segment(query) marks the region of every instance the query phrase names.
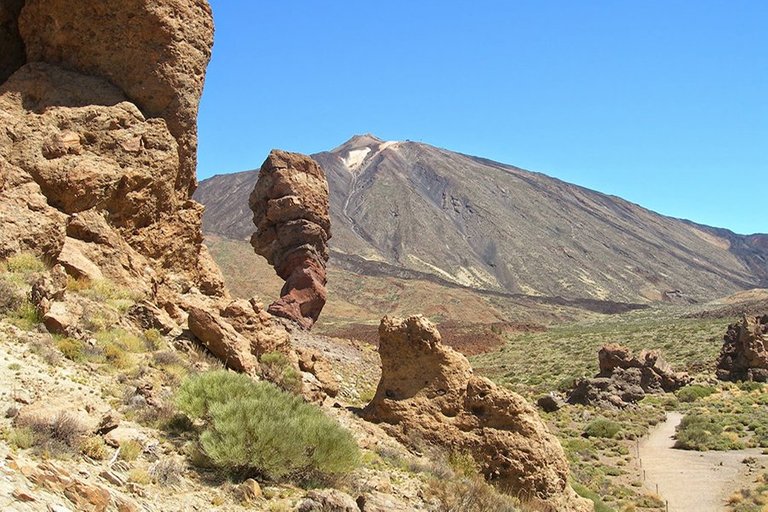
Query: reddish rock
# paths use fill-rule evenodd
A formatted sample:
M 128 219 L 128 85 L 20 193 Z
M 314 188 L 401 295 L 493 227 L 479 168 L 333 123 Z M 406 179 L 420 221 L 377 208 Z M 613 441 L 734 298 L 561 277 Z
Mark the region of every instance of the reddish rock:
M 331 236 L 328 200 L 328 185 L 324 173 L 314 160 L 304 155 L 273 150 L 261 168 L 258 180 L 249 200 L 256 231 L 251 239 L 251 243 L 257 253 L 265 257 L 274 267 L 278 275 L 286 281 L 281 291 L 281 298 L 269 306 L 268 311 L 275 315 L 293 320 L 303 328 L 310 329 L 318 317 L 326 301 L 326 265 L 328 258 L 328 241 Z
M 729 325 L 724 338 L 724 343 L 718 361 L 717 377 L 722 380 L 752 380 L 762 382 L 768 381 L 768 314 L 760 316 L 751 316 L 743 315 L 741 322 Z
M 502 490 L 537 504 L 537 510 L 558 511 L 591 511 L 591 502 L 578 497 L 568 484 L 568 465 L 563 449 L 530 404 L 517 394 L 498 387 L 487 379 L 475 376 L 467 358 L 441 343 L 441 337 L 435 326 L 419 315 L 405 319 L 384 317 L 379 328 L 382 376 L 374 398 L 362 413 L 366 419 L 384 424 L 385 430 L 407 444 L 419 439 L 452 451 L 470 453 L 487 479 L 498 484 Z

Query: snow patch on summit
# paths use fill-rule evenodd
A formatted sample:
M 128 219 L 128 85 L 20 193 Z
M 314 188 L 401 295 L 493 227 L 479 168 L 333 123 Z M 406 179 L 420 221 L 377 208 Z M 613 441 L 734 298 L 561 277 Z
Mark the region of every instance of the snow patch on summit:
M 342 157 L 342 161 L 344 162 L 345 166 L 351 170 L 357 169 L 362 163 L 371 151 L 371 147 L 365 147 L 365 148 L 354 150 L 349 151 L 346 157 Z

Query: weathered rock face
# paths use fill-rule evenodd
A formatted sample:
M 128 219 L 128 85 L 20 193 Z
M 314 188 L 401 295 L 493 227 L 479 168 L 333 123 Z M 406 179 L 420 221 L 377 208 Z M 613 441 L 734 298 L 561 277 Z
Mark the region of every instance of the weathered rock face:
M 286 282 L 281 292 L 281 298 L 269 306 L 268 311 L 275 315 L 293 320 L 306 329 L 310 329 L 318 317 L 326 301 L 326 263 L 328 259 L 327 242 L 331 236 L 328 206 L 328 185 L 324 173 L 312 159 L 303 155 L 274 150 L 261 167 L 258 180 L 249 200 L 256 231 L 250 241 L 256 253 L 264 256 Z
M 466 357 L 441 344 L 440 334 L 430 322 L 420 315 L 404 319 L 384 317 L 379 328 L 382 376 L 374 398 L 362 413 L 366 419 L 387 424 L 385 428 L 406 444 L 419 437 L 428 443 L 461 452 L 469 452 L 480 466 L 485 476 L 506 491 L 537 503 L 544 509 L 563 511 L 593 510 L 591 503 L 576 496 L 567 483 L 568 467 L 562 448 L 531 406 L 519 395 L 497 387 L 489 380 L 475 376 Z
M 166 176 L 182 201 L 188 199 L 195 188 L 196 152 L 196 125 L 197 111 L 213 41 L 213 22 L 211 10 L 206 0 L 108 0 L 96 2 L 74 2 L 63 0 L 27 0 L 18 21 L 19 31 L 26 47 L 27 62 L 44 61 L 85 74 L 104 78 L 119 88 L 147 117 L 164 119 L 172 136 L 176 140 L 179 162 L 174 176 Z
M 640 400 L 648 393 L 657 393 L 672 392 L 690 383 L 691 379 L 687 374 L 674 372 L 657 351 L 641 351 L 636 357 L 628 348 L 615 344 L 609 344 L 602 347 L 598 353 L 600 372 L 595 378 L 578 380 L 568 399 L 569 403 L 595 404 L 604 406 L 621 408 Z
M 0 58 L 0 103 L 0 223 L 0 259 L 27 250 L 54 262 L 60 262 L 72 276 L 96 279 L 109 278 L 151 295 L 166 287 L 174 293 L 195 287 L 210 295 L 223 295 L 223 281 L 202 244 L 201 221 L 202 207 L 189 199 L 195 183 L 196 113 L 212 42 L 212 17 L 205 0 L 110 0 L 96 4 L 53 0 L 29 0 L 24 4 L 16 1 L 3 2 L 0 12 L 0 40 L 14 42 L 7 47 L 27 49 L 21 60 L 13 50 Z
M 724 342 L 718 362 L 717 377 L 722 380 L 752 380 L 762 382 L 768 381 L 768 323 L 768 314 L 756 317 L 744 315 L 741 322 L 729 325 L 724 338 Z

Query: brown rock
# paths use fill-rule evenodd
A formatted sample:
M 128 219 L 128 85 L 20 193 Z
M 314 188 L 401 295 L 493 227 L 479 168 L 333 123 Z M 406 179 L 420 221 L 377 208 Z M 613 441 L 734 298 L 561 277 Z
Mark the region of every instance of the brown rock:
M 561 511 L 592 511 L 591 503 L 578 497 L 568 485 L 568 466 L 561 446 L 538 416 L 534 408 L 519 395 L 497 387 L 487 379 L 476 377 L 464 356 L 441 344 L 441 337 L 435 326 L 422 316 L 413 316 L 406 319 L 384 317 L 379 328 L 382 377 L 373 400 L 364 410 L 363 415 L 366 419 L 387 424 L 386 429 L 404 443 L 412 443 L 415 437 L 449 450 L 470 453 L 486 477 L 510 493 L 535 502 L 545 509 Z
M 334 489 L 310 490 L 305 498 L 298 508 L 298 512 L 361 512 L 355 500 L 349 495 L 341 491 Z
M 286 281 L 279 300 L 270 305 L 269 312 L 275 315 L 293 320 L 303 328 L 310 329 L 318 317 L 326 301 L 326 263 L 328 259 L 327 243 L 331 235 L 328 207 L 328 185 L 324 173 L 312 159 L 303 155 L 273 150 L 261 168 L 258 180 L 249 200 L 256 231 L 250 240 L 254 250 L 274 266 L 278 275 Z
M 768 314 L 760 316 L 749 316 L 744 314 L 740 323 L 730 324 L 724 337 L 724 341 L 718 361 L 717 377 L 722 380 L 738 381 L 743 380 L 752 380 L 760 382 L 768 382 L 768 329 Z
M 196 152 L 196 125 L 197 111 L 213 41 L 213 23 L 211 9 L 205 0 L 107 0 L 96 3 L 71 2 L 64 0 L 28 0 L 18 22 L 20 32 L 25 44 L 28 60 L 49 62 L 85 74 L 103 77 L 118 87 L 149 117 L 161 117 L 177 142 L 180 167 L 170 181 L 182 199 L 189 198 L 195 186 Z
M 67 285 L 67 275 L 62 265 L 55 265 L 49 272 L 38 279 L 33 285 L 30 294 L 30 301 L 34 306 L 39 316 L 42 317 L 47 314 L 53 301 L 61 301 L 64 297 Z
M 213 355 L 219 359 L 228 367 L 234 370 L 250 374 L 258 373 L 259 367 L 257 356 L 251 352 L 251 343 L 248 339 L 241 335 L 227 322 L 220 317 L 200 308 L 192 307 L 189 311 L 188 323 L 190 331 L 196 336 Z
M 299 358 L 299 367 L 301 371 L 310 373 L 316 377 L 320 384 L 323 392 L 330 397 L 335 397 L 338 395 L 340 388 L 339 382 L 334 373 L 331 364 L 318 351 L 307 348 L 297 348 L 296 351 Z
M 7 0 L 0 7 L 0 153 L 0 259 L 25 250 L 63 264 L 72 275 L 93 279 L 108 278 L 144 292 L 159 293 L 179 275 L 191 280 L 205 294 L 224 296 L 223 280 L 202 244 L 201 219 L 202 207 L 189 199 L 195 184 L 196 113 L 212 42 L 212 16 L 206 0 L 108 0 L 95 5 L 54 0 L 27 0 Z
M 627 348 L 617 344 L 607 344 L 600 349 L 598 354 L 600 373 L 593 378 L 577 380 L 568 398 L 568 403 L 593 404 L 616 408 L 622 408 L 639 401 L 648 393 L 654 394 L 674 391 L 690 383 L 691 379 L 687 374 L 674 372 L 657 351 L 642 351 L 636 356 Z
M 244 501 L 252 501 L 262 497 L 262 490 L 260 485 L 255 479 L 249 478 L 244 481 L 243 483 L 238 486 L 238 492 Z

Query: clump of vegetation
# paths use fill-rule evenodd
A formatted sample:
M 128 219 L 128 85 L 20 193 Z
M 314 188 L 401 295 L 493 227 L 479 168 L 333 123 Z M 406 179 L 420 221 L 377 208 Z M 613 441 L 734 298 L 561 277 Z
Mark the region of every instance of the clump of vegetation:
M 710 386 L 695 385 L 691 385 L 682 388 L 677 391 L 676 395 L 679 401 L 688 403 L 693 402 L 702 398 L 705 398 L 715 393 L 716 389 Z
M 358 448 L 350 433 L 322 413 L 319 408 L 305 403 L 298 397 L 285 393 L 269 383 L 253 381 L 246 376 L 223 371 L 215 371 L 188 378 L 182 385 L 177 396 L 177 404 L 184 413 L 195 419 L 203 421 L 205 425 L 199 439 L 200 448 L 215 466 L 231 474 L 245 475 L 255 474 L 276 480 L 291 479 L 305 482 L 335 477 L 349 472 L 358 465 L 360 457 Z
M 584 428 L 584 435 L 587 437 L 594 437 L 611 439 L 616 437 L 622 429 L 621 425 L 617 422 L 604 418 L 599 418 L 592 421 Z
M 103 460 L 107 459 L 109 455 L 109 451 L 103 439 L 99 436 L 85 438 L 80 444 L 80 449 L 81 453 L 95 460 Z
M 428 490 L 429 496 L 438 503 L 438 512 L 484 512 L 488 511 L 509 512 L 517 512 L 521 510 L 520 501 L 516 498 L 499 492 L 484 480 L 481 476 L 476 475 L 472 477 L 464 477 L 456 479 L 443 479 L 435 478 L 430 480 Z
M 261 356 L 259 360 L 262 366 L 262 371 L 264 378 L 275 384 L 282 389 L 291 393 L 297 394 L 301 393 L 302 383 L 300 374 L 283 353 L 277 352 L 269 352 Z
M 740 440 L 738 434 L 727 423 L 727 417 L 709 414 L 698 411 L 693 411 L 685 415 L 677 429 L 675 448 L 704 451 L 709 450 L 726 450 L 741 449 L 745 447 L 744 443 Z
M 107 279 L 96 280 L 80 279 L 76 279 L 69 277 L 68 282 L 67 289 L 86 297 L 96 302 L 109 304 L 121 313 L 125 313 L 132 304 L 142 299 L 142 294 L 119 285 Z
M 24 300 L 23 296 L 17 291 L 17 287 L 2 276 L 0 276 L 0 315 L 5 315 L 16 310 L 20 307 Z
M 120 444 L 120 451 L 118 457 L 122 460 L 130 462 L 136 460 L 143 450 L 143 447 L 141 443 L 135 440 L 129 440 Z
M 594 504 L 595 512 L 613 512 L 613 509 L 607 505 L 603 501 L 598 494 L 584 486 L 576 482 L 572 482 L 572 487 L 577 494 L 582 497 L 591 500 Z
M 19 253 L 7 259 L 0 264 L 0 270 L 4 271 L 10 280 L 20 285 L 30 285 L 40 274 L 46 270 L 46 266 L 41 260 L 31 253 Z
M 75 362 L 82 362 L 86 360 L 86 346 L 83 341 L 67 337 L 57 338 L 56 345 L 60 352 L 68 359 Z
M 79 448 L 79 441 L 86 429 L 77 417 L 66 412 L 60 412 L 51 421 L 40 417 L 26 417 L 16 421 L 14 430 L 21 431 L 26 430 L 31 433 L 32 440 L 28 447 L 34 447 L 40 452 L 55 456 L 75 453 Z

